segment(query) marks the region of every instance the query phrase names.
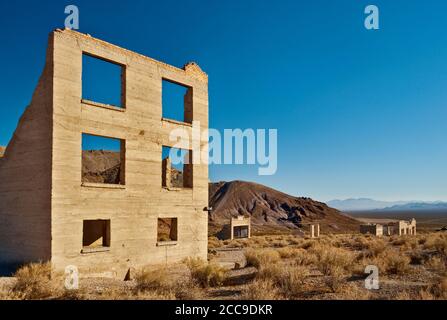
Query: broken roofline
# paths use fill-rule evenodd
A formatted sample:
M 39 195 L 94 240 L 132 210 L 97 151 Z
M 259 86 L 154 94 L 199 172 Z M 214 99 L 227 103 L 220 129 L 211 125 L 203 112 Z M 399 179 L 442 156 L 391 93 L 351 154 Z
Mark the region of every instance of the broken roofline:
M 105 49 L 118 50 L 127 56 L 132 56 L 137 59 L 141 59 L 147 61 L 158 64 L 164 67 L 164 68 L 171 69 L 176 72 L 181 71 L 185 72 L 189 75 L 194 77 L 197 80 L 204 82 L 208 82 L 208 76 L 200 67 L 196 62 L 192 61 L 188 62 L 181 68 L 176 67 L 149 57 L 131 50 L 118 46 L 97 38 L 93 37 L 89 34 L 85 34 L 80 32 L 69 29 L 61 29 L 57 28 L 52 32 L 57 33 L 68 34 L 77 38 L 93 40 L 98 44 L 103 46 Z M 113 62 L 117 62 L 121 64 L 126 65 L 125 61 L 110 61 Z M 102 57 L 97 57 L 93 54 L 92 56 L 100 59 L 107 60 L 106 58 Z

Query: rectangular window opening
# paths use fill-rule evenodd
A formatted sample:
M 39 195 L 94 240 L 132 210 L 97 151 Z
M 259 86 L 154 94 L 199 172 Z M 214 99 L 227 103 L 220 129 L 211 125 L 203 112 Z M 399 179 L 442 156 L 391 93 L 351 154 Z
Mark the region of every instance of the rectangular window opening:
M 249 234 L 248 233 L 249 229 L 248 226 L 238 226 L 234 227 L 234 238 L 248 238 Z
M 170 119 L 187 123 L 192 123 L 193 95 L 193 89 L 190 87 L 175 83 L 169 80 L 163 79 L 162 84 L 162 118 Z
M 110 247 L 110 220 L 83 220 L 83 248 L 105 248 Z
M 82 99 L 85 101 L 98 103 L 123 108 L 125 108 L 125 67 L 121 65 L 98 58 L 85 53 L 83 54 L 82 79 Z
M 93 183 L 108 184 L 125 185 L 125 140 L 98 136 L 82 133 L 82 183 Z
M 162 186 L 168 188 L 193 188 L 193 171 L 192 158 L 192 150 L 189 150 L 174 148 L 163 146 L 162 151 Z
M 177 227 L 177 218 L 159 218 L 158 220 L 157 233 L 157 242 L 177 241 L 178 237 L 177 232 L 178 232 Z

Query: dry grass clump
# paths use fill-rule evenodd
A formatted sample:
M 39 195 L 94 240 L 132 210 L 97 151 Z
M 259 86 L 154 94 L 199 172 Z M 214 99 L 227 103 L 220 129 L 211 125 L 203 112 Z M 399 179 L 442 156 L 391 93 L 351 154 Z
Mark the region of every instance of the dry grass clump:
M 339 292 L 344 282 L 346 282 L 345 278 L 346 279 L 344 270 L 340 267 L 335 266 L 335 267 L 330 268 L 324 279 L 324 282 L 326 285 L 332 292 L 337 293 Z
M 283 268 L 278 274 L 274 275 L 272 279 L 279 290 L 283 296 L 294 299 L 299 297 L 302 293 L 304 281 L 309 274 L 309 270 L 304 267 L 294 266 L 296 267 L 289 267 Z
M 344 284 L 335 288 L 336 290 L 337 295 L 336 295 L 335 299 L 346 300 L 369 300 L 373 297 L 372 296 L 371 292 L 363 287 L 352 283 L 344 283 Z
M 306 240 L 302 242 L 301 242 L 299 246 L 299 248 L 301 248 L 307 250 L 311 249 L 312 248 L 318 244 L 316 241 L 310 240 Z
M 216 237 L 209 237 L 208 240 L 208 247 L 209 249 L 213 249 L 221 247 L 223 242 Z
M 447 234 L 435 233 L 431 233 L 433 234 L 426 235 L 424 245 L 423 243 L 424 248 L 428 250 L 432 250 L 436 251 L 439 255 L 443 256 L 444 258 L 447 257 Z
M 404 274 L 408 272 L 410 263 L 410 258 L 401 252 L 396 251 L 391 249 L 384 251 L 384 253 L 379 257 L 379 261 L 378 265 L 380 270 L 385 270 L 386 273 L 393 274 Z
M 301 266 L 307 266 L 316 264 L 318 260 L 318 257 L 312 252 L 307 251 L 303 249 L 296 249 L 293 256 L 294 262 L 296 265 Z
M 371 241 L 366 244 L 365 253 L 364 252 L 365 257 L 372 258 L 377 257 L 385 251 L 387 247 L 387 244 L 381 239 L 378 239 Z
M 289 244 L 290 243 L 286 240 L 280 239 L 282 240 L 276 240 L 272 242 L 272 246 L 276 248 L 283 248 L 288 246 Z
M 165 269 L 148 269 L 144 268 L 137 272 L 135 276 L 136 286 L 136 290 L 145 292 L 150 291 L 166 292 L 170 290 L 170 282 L 167 273 Z
M 279 261 L 281 257 L 277 250 L 272 249 L 268 249 L 258 250 L 249 249 L 244 252 L 247 261 L 247 265 L 250 266 L 256 267 L 258 269 L 262 266 L 267 264 L 274 263 Z
M 256 279 L 245 287 L 242 292 L 241 299 L 244 300 L 278 300 L 282 298 L 278 290 L 274 285 L 272 281 L 267 279 Z
M 447 269 L 445 260 L 440 257 L 436 256 L 432 256 L 427 260 L 425 261 L 424 265 L 428 268 L 438 272 L 445 272 L 446 270 Z
M 124 290 L 118 290 L 115 292 L 106 292 L 106 299 L 122 299 L 128 296 L 127 298 L 137 298 L 159 300 L 166 300 L 181 299 L 190 300 L 199 299 L 201 296 L 201 290 L 192 277 L 190 277 L 179 279 L 172 279 L 172 278 L 165 269 L 152 269 L 144 268 L 136 273 L 135 279 L 136 285 L 134 290 L 135 296 L 130 295 Z
M 400 293 L 393 299 L 402 300 L 447 300 L 447 278 L 443 278 L 437 283 L 431 285 L 426 288 L 422 289 L 415 293 L 410 292 L 406 291 Z
M 394 240 L 394 236 L 392 239 L 393 239 L 392 241 L 392 245 L 397 246 L 402 246 L 407 245 L 409 240 L 408 238 L 404 236 L 400 236 L 400 237 Z
M 299 297 L 302 293 L 304 281 L 309 274 L 309 270 L 302 266 L 292 266 L 275 263 L 270 263 L 272 264 L 265 265 L 260 268 L 255 281 L 260 281 L 260 283 L 268 284 L 270 287 L 274 288 L 275 296 L 279 294 L 285 299 L 294 299 Z
M 188 258 L 185 262 L 190 272 L 192 279 L 197 282 L 200 286 L 204 288 L 209 287 L 214 287 L 222 285 L 226 278 L 226 270 L 216 264 L 208 263 L 199 258 Z
M 340 272 L 351 271 L 355 257 L 353 253 L 345 249 L 339 248 L 333 248 L 326 246 L 315 246 L 312 250 L 315 254 L 317 258 L 317 267 L 319 271 L 323 273 L 323 275 L 331 275 Z
M 304 253 L 306 253 L 307 252 L 303 249 L 299 248 L 283 247 L 285 248 L 279 248 L 277 251 L 282 259 L 286 259 L 295 258 L 300 256 Z
M 15 272 L 14 277 L 16 277 L 16 282 L 12 289 L 12 294 L 22 299 L 31 299 L 29 300 L 45 299 L 54 295 L 57 290 L 51 280 L 51 274 L 52 268 L 50 262 L 44 263 L 31 263 L 21 267 Z

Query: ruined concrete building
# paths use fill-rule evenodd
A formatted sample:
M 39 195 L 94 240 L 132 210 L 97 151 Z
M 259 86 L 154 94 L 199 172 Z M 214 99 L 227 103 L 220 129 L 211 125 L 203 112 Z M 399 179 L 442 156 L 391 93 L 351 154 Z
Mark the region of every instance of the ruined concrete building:
M 402 220 L 389 223 L 385 225 L 379 224 L 365 224 L 360 226 L 360 232 L 363 234 L 369 234 L 377 236 L 388 235 L 386 236 L 397 235 L 416 235 L 416 221 L 413 217 L 413 219 L 409 221 Z
M 80 33 L 68 30 L 56 30 L 50 34 L 45 67 L 31 101 L 23 115 L 0 163 L 0 264 L 10 266 L 35 261 L 51 261 L 56 270 L 63 270 L 69 265 L 77 266 L 81 272 L 113 271 L 116 277 L 124 277 L 131 268 L 152 264 L 175 262 L 190 256 L 207 259 L 207 213 L 204 209 L 208 203 L 208 168 L 206 164 L 187 164 L 183 178 L 186 182 L 182 188 L 168 188 L 162 173 L 167 166 L 162 166 L 162 147 L 173 147 L 176 142 L 168 139 L 172 129 L 181 128 L 191 132 L 193 120 L 200 121 L 201 131 L 208 128 L 208 76 L 193 62 L 180 69 Z M 121 71 L 121 106 L 109 105 L 83 97 L 83 59 L 86 55 L 118 66 Z M 109 181 L 92 182 L 82 179 L 82 141 L 84 134 L 119 140 L 119 154 L 105 174 L 114 178 Z M 165 80 L 187 88 L 183 103 L 184 121 L 174 121 L 162 117 L 162 84 Z M 207 142 L 200 142 L 206 154 Z

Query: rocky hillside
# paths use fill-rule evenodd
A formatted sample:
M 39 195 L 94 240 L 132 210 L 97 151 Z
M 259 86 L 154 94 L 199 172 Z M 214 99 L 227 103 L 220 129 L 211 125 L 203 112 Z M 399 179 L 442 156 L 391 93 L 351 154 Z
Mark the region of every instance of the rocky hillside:
M 118 152 L 99 150 L 89 150 L 87 151 L 83 151 L 82 156 L 82 171 L 83 181 L 87 182 L 102 183 L 119 183 L 120 167 L 120 155 Z
M 4 153 L 6 148 L 1 146 L 0 147 L 0 159 L 2 157 Z
M 209 186 L 209 204 L 213 209 L 210 215 L 210 230 L 216 232 L 227 223 L 231 217 L 241 214 L 251 217 L 252 227 L 255 232 L 288 231 L 294 231 L 298 232 L 304 228 L 305 230 L 307 224 L 315 222 L 320 224 L 322 232 L 341 232 L 358 231 L 360 222 L 330 207 L 323 203 L 315 201 L 309 198 L 294 197 L 271 188 L 256 183 L 240 181 L 234 181 L 230 182 L 225 182 L 211 183 Z

